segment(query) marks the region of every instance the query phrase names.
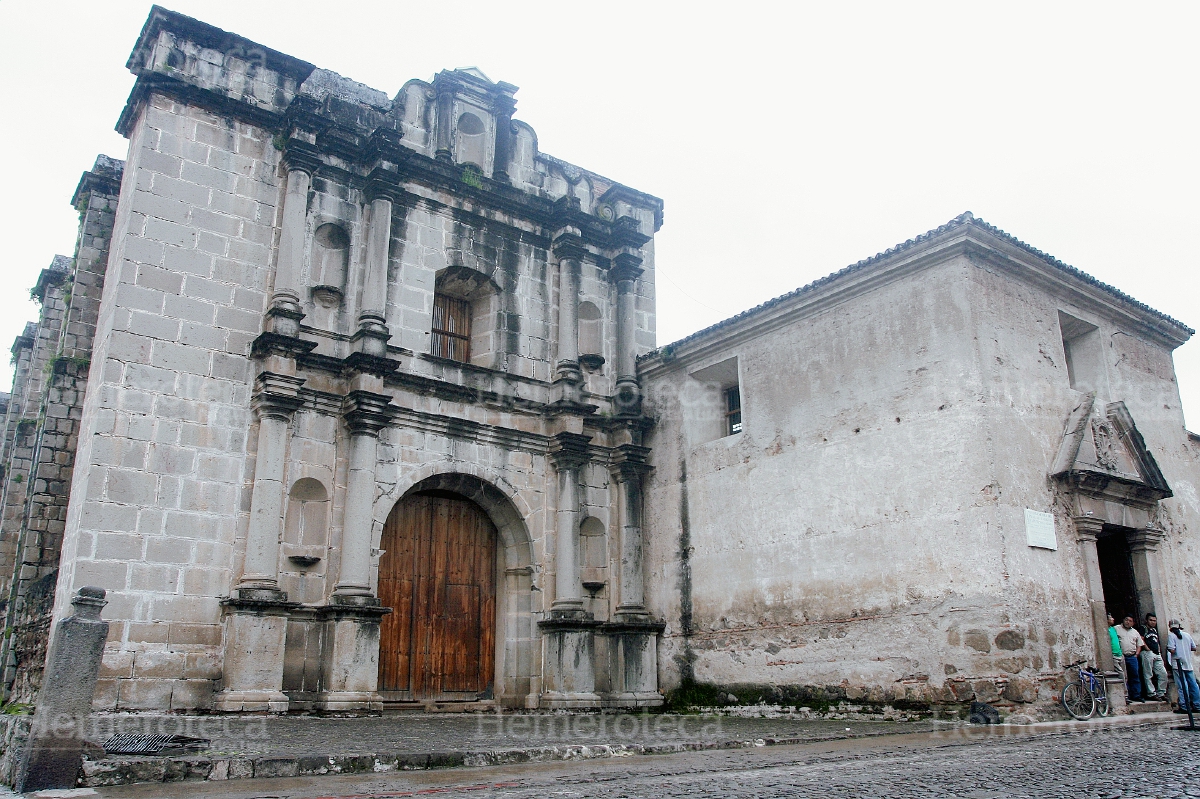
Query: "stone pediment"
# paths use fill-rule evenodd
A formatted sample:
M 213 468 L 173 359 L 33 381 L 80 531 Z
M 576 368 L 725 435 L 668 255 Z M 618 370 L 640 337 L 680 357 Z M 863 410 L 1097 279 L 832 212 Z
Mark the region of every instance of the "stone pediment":
M 1079 492 L 1129 504 L 1149 505 L 1173 494 L 1123 402 L 1113 402 L 1101 407 L 1097 406 L 1095 393 L 1089 393 L 1071 412 L 1051 473 L 1054 477 L 1069 483 Z

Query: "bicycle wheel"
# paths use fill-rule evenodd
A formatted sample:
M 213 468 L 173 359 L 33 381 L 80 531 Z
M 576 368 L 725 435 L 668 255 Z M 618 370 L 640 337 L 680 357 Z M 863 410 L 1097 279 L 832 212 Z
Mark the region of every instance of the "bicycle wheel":
M 1081 681 L 1075 681 L 1065 684 L 1061 696 L 1062 705 L 1069 715 L 1078 720 L 1087 720 L 1095 713 L 1095 699 Z
M 1093 693 L 1096 711 L 1101 717 L 1105 717 L 1109 715 L 1111 708 L 1106 691 L 1106 686 L 1102 677 L 1097 676 Z

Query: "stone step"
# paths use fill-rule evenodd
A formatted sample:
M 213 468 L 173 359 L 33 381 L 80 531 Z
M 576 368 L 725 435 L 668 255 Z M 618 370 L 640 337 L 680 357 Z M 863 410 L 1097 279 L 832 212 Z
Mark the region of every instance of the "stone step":
M 1144 714 L 1166 712 L 1170 712 L 1172 708 L 1171 704 L 1165 701 L 1149 701 L 1145 702 L 1131 702 L 1127 705 L 1129 714 Z

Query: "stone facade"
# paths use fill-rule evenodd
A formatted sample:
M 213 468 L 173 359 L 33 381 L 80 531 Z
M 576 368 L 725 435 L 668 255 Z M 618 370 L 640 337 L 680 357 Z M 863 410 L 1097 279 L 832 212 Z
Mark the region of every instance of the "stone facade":
M 495 678 L 477 698 L 518 707 L 658 705 L 654 640 L 661 628 L 644 608 L 640 575 L 640 486 L 646 458 L 635 358 L 654 347 L 653 234 L 662 222 L 662 201 L 543 154 L 531 127 L 513 120 L 515 87 L 463 69 L 408 83 L 395 98 L 186 17 L 155 8 L 128 62 L 138 79 L 117 127 L 131 142 L 118 196 L 104 195 L 112 242 L 105 272 L 56 266 L 40 282 L 43 322 L 17 343 L 18 379 L 8 418 L 5 571 L 17 575 L 11 594 L 23 597 L 29 581 L 58 569 L 57 615 L 78 585 L 107 589 L 110 632 L 95 706 L 108 709 L 356 710 L 407 699 L 378 693 L 380 625 L 390 611 L 376 596 L 383 531 L 397 502 L 416 493 L 448 494 L 483 509 L 496 529 Z M 469 309 L 470 338 L 461 351 L 442 352 L 434 313 L 443 298 Z M 89 199 L 76 199 L 85 212 L 76 264 L 94 262 Z M 64 487 L 71 465 L 47 444 L 50 431 L 76 458 L 69 507 Z M 82 286 L 89 286 L 87 319 L 62 325 Z M 54 393 L 90 372 L 85 399 Z M 15 476 L 32 468 L 39 477 L 28 496 Z M 580 560 L 579 530 L 587 532 L 591 560 Z
M 34 287 L 43 313 L 13 345 L 16 378 L 5 409 L 0 534 L 5 699 L 35 702 L 51 623 L 70 614 L 69 598 L 86 585 L 107 591 L 109 632 L 94 705 L 109 710 L 362 711 L 443 701 L 540 709 L 657 706 L 672 687 L 806 702 L 1047 704 L 1067 662 L 1104 658 L 1104 607 L 1194 618 L 1199 439 L 1185 432 L 1170 355 L 1193 331 L 967 215 L 890 251 L 656 351 L 653 236 L 662 224 L 662 201 L 541 153 L 533 129 L 513 119 L 516 87 L 464 68 L 406 84 L 394 98 L 198 21 L 155 7 L 128 62 L 137 80 L 117 127 L 130 140 L 126 162 L 100 157 L 73 197 L 82 222 L 74 258 L 57 257 Z
M 1194 582 L 1200 515 L 1197 502 L 1200 444 L 1185 428 L 1170 355 L 1193 331 L 966 214 L 939 229 L 649 355 L 640 370 L 654 420 L 647 526 L 651 607 L 668 622 L 660 653 L 665 688 L 690 680 L 738 693 L 775 689 L 793 696 L 885 703 L 1051 702 L 1065 666 L 1082 658 L 1112 667 L 1103 612 L 1144 614 L 1200 620 Z M 1058 550 L 1029 545 L 1027 512 L 1052 523 Z M 731 389 L 739 393 L 738 431 L 730 429 L 723 400 Z M 1134 600 L 1116 584 L 1131 578 Z

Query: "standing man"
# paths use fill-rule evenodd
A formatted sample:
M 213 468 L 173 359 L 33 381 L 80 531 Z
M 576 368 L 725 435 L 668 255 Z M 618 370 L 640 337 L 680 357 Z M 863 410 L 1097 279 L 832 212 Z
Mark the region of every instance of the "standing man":
M 1126 616 L 1116 631 L 1125 665 L 1128 696 L 1129 702 L 1143 702 L 1141 678 L 1139 663 L 1139 654 L 1145 647 L 1145 643 L 1141 635 L 1134 625 L 1134 617 Z
M 1116 622 L 1112 614 L 1110 613 L 1106 615 L 1108 626 L 1108 631 L 1110 639 L 1111 651 L 1114 661 L 1114 666 L 1123 679 L 1125 670 L 1123 656 L 1119 639 L 1116 630 Z
M 1176 681 L 1179 692 L 1180 710 L 1185 712 L 1190 705 L 1193 712 L 1200 711 L 1200 690 L 1194 673 L 1193 656 L 1196 646 L 1191 636 L 1182 630 L 1179 620 L 1171 620 L 1169 623 L 1168 650 L 1171 666 L 1176 675 Z
M 1155 614 L 1147 613 L 1145 626 L 1142 631 L 1145 647 L 1140 655 L 1140 664 L 1142 677 L 1143 695 L 1146 699 L 1160 701 L 1166 699 L 1167 675 L 1160 648 L 1160 638 Z

